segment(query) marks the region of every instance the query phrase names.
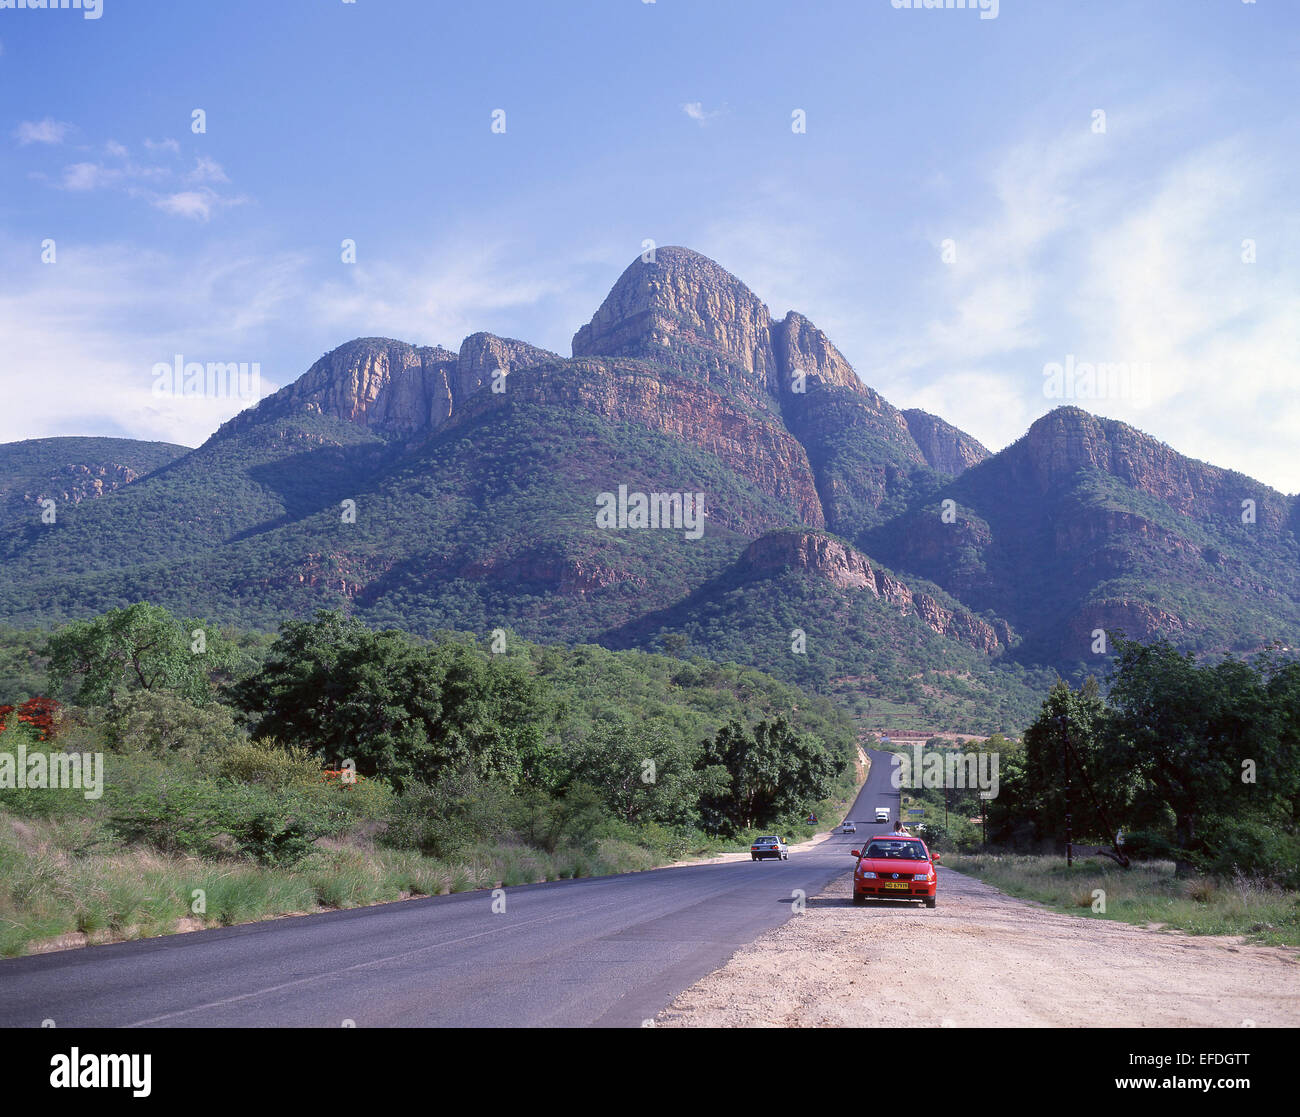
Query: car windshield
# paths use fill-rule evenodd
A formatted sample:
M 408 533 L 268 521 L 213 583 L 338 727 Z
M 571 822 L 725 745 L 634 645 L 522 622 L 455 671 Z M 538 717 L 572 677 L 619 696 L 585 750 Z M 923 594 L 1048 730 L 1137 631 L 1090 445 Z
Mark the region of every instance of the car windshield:
M 765 836 L 757 839 L 757 843 L 779 843 L 779 839 L 774 836 Z
M 923 845 L 918 841 L 896 840 L 880 840 L 872 843 L 865 854 L 869 858 L 890 859 L 927 860 Z

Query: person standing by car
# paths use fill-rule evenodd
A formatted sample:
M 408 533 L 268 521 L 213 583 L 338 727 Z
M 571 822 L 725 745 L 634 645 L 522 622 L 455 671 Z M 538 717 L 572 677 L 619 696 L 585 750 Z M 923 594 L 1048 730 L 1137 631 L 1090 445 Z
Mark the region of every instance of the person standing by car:
M 900 819 L 894 823 L 893 833 L 896 834 L 911 836 L 910 831 L 905 826 L 902 820 Z

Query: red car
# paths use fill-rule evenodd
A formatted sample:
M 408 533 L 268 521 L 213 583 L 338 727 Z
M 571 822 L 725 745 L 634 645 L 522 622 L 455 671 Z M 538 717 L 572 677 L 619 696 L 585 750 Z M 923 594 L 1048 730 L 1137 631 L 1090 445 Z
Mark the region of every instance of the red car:
M 851 854 L 859 859 L 854 875 L 853 900 L 855 904 L 864 904 L 868 899 L 895 900 L 922 900 L 928 909 L 936 906 L 937 875 L 935 865 L 941 860 L 938 854 L 931 855 L 922 839 L 902 834 L 883 834 L 871 838 L 864 850 L 853 850 Z

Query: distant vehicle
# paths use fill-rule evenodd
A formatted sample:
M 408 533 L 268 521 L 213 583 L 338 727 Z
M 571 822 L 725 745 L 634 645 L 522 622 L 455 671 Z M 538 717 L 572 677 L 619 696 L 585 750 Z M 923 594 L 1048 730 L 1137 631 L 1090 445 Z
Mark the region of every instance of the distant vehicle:
M 854 822 L 847 819 L 841 826 L 841 833 L 843 834 L 856 833 L 856 826 Z
M 887 806 L 878 806 L 875 811 L 875 818 L 876 822 L 888 822 L 890 819 L 890 808 Z
M 922 839 L 897 835 L 876 835 L 864 850 L 852 850 L 852 855 L 859 859 L 854 875 L 853 903 L 860 906 L 870 900 L 893 900 L 922 901 L 927 908 L 935 908 L 937 901 L 937 874 L 934 866 L 940 861 L 940 855 L 931 853 Z
M 755 861 L 762 859 L 771 858 L 782 860 L 788 860 L 788 847 L 778 835 L 758 837 L 751 846 L 751 859 Z

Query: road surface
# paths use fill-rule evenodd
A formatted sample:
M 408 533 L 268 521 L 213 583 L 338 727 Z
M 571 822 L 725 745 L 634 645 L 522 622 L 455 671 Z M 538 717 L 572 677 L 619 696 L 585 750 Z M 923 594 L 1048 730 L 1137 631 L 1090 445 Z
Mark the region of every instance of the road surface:
M 867 823 L 856 836 L 837 834 L 808 852 L 793 852 L 789 861 L 733 861 L 505 889 L 505 912 L 495 913 L 492 891 L 464 893 L 0 961 L 0 1026 L 34 1027 L 49 1019 L 58 1027 L 193 1026 L 423 1026 L 639 1026 L 669 1004 L 679 992 L 723 964 L 737 949 L 790 918 L 796 889 L 811 897 L 854 864 L 848 852 L 875 824 Z M 896 819 L 900 793 L 890 785 L 891 754 L 873 751 L 870 775 L 847 817 L 870 820 L 878 804 L 889 804 Z

